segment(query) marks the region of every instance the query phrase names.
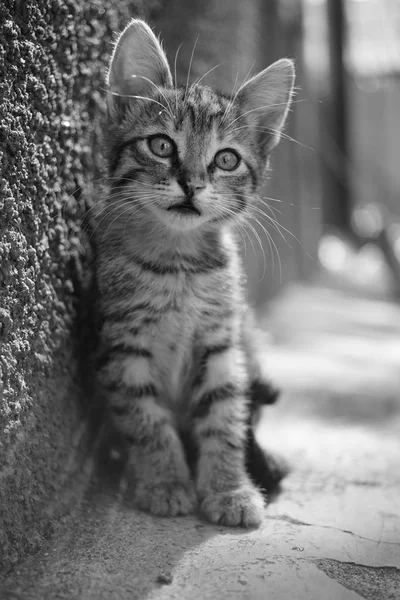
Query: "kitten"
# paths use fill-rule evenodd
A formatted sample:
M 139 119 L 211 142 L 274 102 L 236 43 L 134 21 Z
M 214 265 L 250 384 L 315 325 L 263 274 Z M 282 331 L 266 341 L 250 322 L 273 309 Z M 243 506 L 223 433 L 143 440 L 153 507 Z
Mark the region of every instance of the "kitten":
M 246 470 L 246 446 L 252 412 L 249 397 L 251 389 L 256 402 L 267 403 L 274 400 L 275 393 L 262 378 L 250 340 L 248 321 L 251 315 L 245 296 L 245 281 L 234 230 L 236 224 L 243 220 L 262 180 L 270 151 L 277 144 L 288 112 L 293 88 L 294 70 L 291 60 L 280 60 L 245 83 L 231 98 L 196 83 L 186 88 L 174 87 L 168 62 L 160 44 L 145 21 L 133 20 L 117 39 L 108 74 L 108 116 L 104 139 L 111 183 L 107 196 L 98 201 L 95 232 L 101 325 L 101 353 L 98 364 L 98 380 L 107 397 L 108 417 L 127 446 L 129 490 L 135 505 L 156 515 L 186 514 L 194 510 L 198 501 L 202 514 L 211 522 L 232 526 L 257 527 L 262 520 L 264 503 L 260 489 L 252 482 Z M 250 434 L 251 452 L 258 454 Z M 188 465 L 188 456 L 195 457 L 195 464 Z

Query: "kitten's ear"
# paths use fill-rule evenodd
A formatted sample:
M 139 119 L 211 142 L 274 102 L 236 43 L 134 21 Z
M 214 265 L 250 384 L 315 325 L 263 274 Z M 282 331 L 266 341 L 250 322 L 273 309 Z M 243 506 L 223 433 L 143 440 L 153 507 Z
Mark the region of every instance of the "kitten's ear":
M 238 94 L 237 99 L 241 105 L 244 112 L 248 113 L 247 117 L 254 128 L 258 138 L 260 145 L 266 154 L 272 150 L 279 142 L 291 102 L 295 77 L 294 62 L 288 59 L 281 59 L 246 82 Z
M 156 87 L 165 87 L 172 86 L 172 77 L 166 56 L 160 43 L 148 25 L 142 20 L 134 19 L 124 30 L 117 41 L 112 56 L 107 80 L 111 94 L 115 99 L 117 95 L 134 96 L 147 96 L 155 91 Z

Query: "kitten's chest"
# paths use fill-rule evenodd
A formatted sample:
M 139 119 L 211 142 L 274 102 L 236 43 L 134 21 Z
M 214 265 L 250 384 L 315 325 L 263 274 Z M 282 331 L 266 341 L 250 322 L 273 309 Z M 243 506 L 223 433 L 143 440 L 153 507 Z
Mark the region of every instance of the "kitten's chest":
M 191 381 L 201 347 L 205 342 L 203 338 L 207 325 L 220 321 L 216 320 L 215 311 L 225 312 L 226 308 L 231 308 L 234 298 L 227 290 L 232 285 L 225 286 L 226 275 L 218 274 L 211 275 L 191 276 L 186 275 L 176 281 L 176 286 L 168 286 L 169 294 L 168 306 L 154 331 L 154 337 L 153 342 L 156 368 L 169 401 L 177 408 L 187 401 L 188 385 Z
M 179 403 L 187 380 L 192 370 L 197 334 L 200 324 L 200 307 L 190 285 L 186 283 L 182 284 L 178 282 L 174 291 L 169 294 L 168 304 L 156 326 L 153 330 L 152 346 L 155 359 L 155 366 L 162 381 L 163 387 L 170 401 Z

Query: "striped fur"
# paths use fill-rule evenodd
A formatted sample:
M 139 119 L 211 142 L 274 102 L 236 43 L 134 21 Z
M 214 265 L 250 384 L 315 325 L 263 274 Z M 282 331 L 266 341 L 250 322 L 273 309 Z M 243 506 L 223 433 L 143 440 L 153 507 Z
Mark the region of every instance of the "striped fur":
M 209 520 L 229 525 L 256 526 L 262 520 L 263 498 L 245 470 L 245 447 L 249 424 L 249 388 L 264 385 L 245 331 L 249 312 L 245 292 L 243 272 L 234 229 L 245 216 L 250 198 L 257 192 L 266 164 L 266 150 L 276 134 L 263 125 L 255 125 L 244 93 L 230 99 L 202 85 L 175 88 L 160 45 L 146 24 L 134 20 L 119 38 L 110 67 L 109 113 L 105 136 L 110 179 L 108 194 L 98 202 L 95 227 L 100 310 L 102 315 L 101 344 L 98 361 L 98 380 L 108 396 L 109 418 L 130 449 L 128 473 L 134 504 L 160 516 L 190 513 L 199 499 L 201 511 Z M 197 450 L 192 479 L 185 451 L 188 443 Z M 288 86 L 279 119 L 284 120 L 292 86 Z M 224 158 L 240 163 L 231 171 L 218 166 Z M 160 150 L 172 153 L 165 158 L 152 151 L 152 139 Z M 215 156 L 228 149 L 219 162 Z

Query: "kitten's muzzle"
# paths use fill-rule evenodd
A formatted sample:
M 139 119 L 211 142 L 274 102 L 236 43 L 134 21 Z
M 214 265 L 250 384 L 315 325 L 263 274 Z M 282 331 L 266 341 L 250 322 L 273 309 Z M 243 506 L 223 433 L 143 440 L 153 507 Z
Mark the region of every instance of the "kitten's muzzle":
M 201 212 L 195 205 L 192 199 L 186 198 L 183 202 L 177 203 L 172 205 L 167 208 L 168 211 L 172 211 L 184 215 L 195 215 L 200 216 Z

